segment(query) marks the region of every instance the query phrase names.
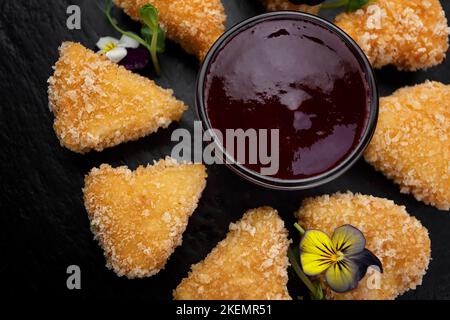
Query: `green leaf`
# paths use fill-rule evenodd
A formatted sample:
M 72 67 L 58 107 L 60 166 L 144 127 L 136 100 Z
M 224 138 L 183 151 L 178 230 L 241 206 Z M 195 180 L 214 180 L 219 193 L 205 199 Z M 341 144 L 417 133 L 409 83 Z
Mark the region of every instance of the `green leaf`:
M 298 246 L 290 246 L 288 249 L 288 256 L 291 266 L 295 273 L 299 278 L 305 285 L 309 290 L 310 292 L 314 294 L 317 289 L 306 275 L 302 270 L 299 264 L 299 250 Z
M 147 5 L 142 6 L 139 11 L 140 17 L 143 22 L 152 29 L 154 29 L 158 28 L 158 12 L 156 8 L 150 4 L 145 4 Z
M 310 291 L 310 295 L 312 300 L 325 300 L 322 288 L 320 281 L 316 280 L 318 281 L 314 281 L 313 284 L 315 288 L 315 290 L 311 292 Z
M 165 51 L 165 40 L 166 42 L 165 32 L 160 28 L 158 28 L 157 50 L 158 53 L 164 53 Z M 141 31 L 142 37 L 144 38 L 146 42 L 151 43 L 151 38 L 152 40 L 153 32 L 151 28 L 146 25 L 143 25 Z
M 357 10 L 363 7 L 367 4 L 368 4 L 370 0 L 349 0 L 347 5 L 346 10 L 348 12 L 352 12 Z
M 348 5 L 349 0 L 336 0 L 332 2 L 323 3 L 321 4 L 320 9 L 334 9 L 342 7 Z
M 323 9 L 334 9 L 344 7 L 347 12 L 353 12 L 363 7 L 373 0 L 335 0 L 335 1 L 324 3 L 322 3 L 320 8 Z

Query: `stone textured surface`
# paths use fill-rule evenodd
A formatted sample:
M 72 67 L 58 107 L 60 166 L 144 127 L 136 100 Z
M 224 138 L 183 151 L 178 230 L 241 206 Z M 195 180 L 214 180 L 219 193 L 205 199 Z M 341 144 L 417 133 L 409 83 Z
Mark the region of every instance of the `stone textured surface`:
M 46 81 L 52 72 L 51 67 L 57 59 L 57 48 L 63 40 L 79 41 L 93 49 L 99 36 L 116 35 L 103 17 L 95 2 L 90 0 L 73 1 L 3 0 L 0 4 L 0 144 L 1 148 L 0 221 L 0 241 L 2 290 L 5 295 L 27 294 L 45 296 L 96 298 L 136 298 L 171 299 L 172 291 L 186 275 L 191 264 L 201 261 L 225 235 L 230 222 L 238 220 L 247 209 L 268 205 L 277 209 L 295 240 L 296 233 L 292 226 L 295 221 L 293 213 L 304 197 L 347 190 L 389 198 L 406 207 L 430 232 L 433 259 L 422 286 L 404 295 L 400 299 L 450 299 L 450 250 L 448 244 L 448 231 L 450 227 L 450 215 L 418 202 L 412 196 L 399 194 L 397 186 L 361 160 L 346 174 L 332 183 L 312 190 L 295 192 L 273 191 L 254 186 L 238 177 L 222 166 L 208 166 L 208 183 L 198 208 L 190 220 L 182 246 L 178 247 L 163 271 L 151 278 L 139 280 L 120 279 L 111 271 L 107 270 L 102 252 L 93 238 L 82 199 L 83 177 L 93 167 L 105 163 L 115 166 L 126 164 L 132 168 L 166 156 L 171 150 L 170 134 L 178 126 L 192 130 L 195 113 L 193 109 L 194 91 L 198 62 L 173 43 L 168 44 L 167 52 L 161 57 L 162 76 L 158 78 L 150 71 L 143 72 L 162 86 L 173 88 L 176 96 L 192 108 L 185 113 L 181 122 L 146 138 L 98 153 L 91 153 L 84 156 L 73 153 L 61 147 L 52 128 L 53 116 L 48 109 Z M 450 83 L 450 59 L 443 64 L 430 70 L 413 73 L 399 72 L 391 67 L 376 71 L 381 94 L 386 95 L 403 86 L 420 83 L 427 79 Z M 229 18 L 227 27 L 263 11 L 257 1 L 223 0 Z M 70 291 L 66 289 L 66 267 L 72 264 L 80 265 L 82 272 L 82 291 Z M 69 31 L 66 27 L 66 7 L 78 3 L 82 10 L 82 31 Z M 120 23 L 130 29 L 138 30 L 137 25 L 117 10 L 116 15 Z M 292 297 L 296 297 L 296 280 L 289 282 Z M 447 14 L 450 15 L 450 3 L 442 1 Z

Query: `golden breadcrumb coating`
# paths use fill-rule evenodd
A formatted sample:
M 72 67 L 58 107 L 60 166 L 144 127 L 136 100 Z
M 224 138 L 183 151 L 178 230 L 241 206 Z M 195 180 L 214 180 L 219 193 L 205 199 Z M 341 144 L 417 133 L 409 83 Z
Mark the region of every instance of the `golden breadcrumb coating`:
M 174 292 L 174 298 L 178 300 L 285 300 L 291 299 L 286 288 L 288 279 L 287 270 L 288 264 L 287 251 L 289 244 L 287 231 L 284 227 L 284 223 L 278 215 L 277 211 L 269 207 L 263 207 L 247 211 L 239 222 L 230 224 L 230 230 L 226 238 L 217 245 L 203 261 L 193 266 L 187 278 L 183 279 Z
M 54 75 L 48 80 L 49 86 L 48 91 L 49 105 L 55 116 L 54 129 L 62 145 L 75 152 L 84 153 L 93 150 L 101 151 L 106 148 L 114 146 L 127 141 L 135 140 L 154 132 L 161 128 L 167 128 L 172 121 L 178 121 L 187 108 L 184 103 L 174 99 L 172 90 L 166 90 L 159 87 L 152 81 L 133 73 L 86 48 L 76 43 L 64 42 L 60 48 L 60 58 L 54 68 Z
M 328 286 L 324 285 L 327 299 L 366 300 L 394 299 L 401 294 L 420 285 L 428 267 L 431 252 L 428 231 L 418 220 L 407 213 L 405 207 L 396 205 L 394 201 L 348 192 L 344 194 L 338 193 L 330 196 L 326 195 L 315 198 L 309 198 L 303 201 L 302 206 L 296 214 L 300 224 L 305 228 L 321 230 L 331 235 L 336 228 L 346 224 L 350 224 L 361 230 L 364 234 L 366 239 L 366 248 L 372 251 L 381 261 L 384 269 L 382 275 L 370 267 L 366 275 L 360 282 L 357 288 L 347 293 L 337 293 L 330 290 Z
M 365 52 L 374 67 L 379 68 L 392 63 L 400 70 L 410 70 L 425 69 L 439 64 L 444 60 L 448 47 L 448 40 L 449 30 L 444 11 L 439 0 L 378 0 L 364 8 L 352 13 L 342 13 L 336 17 L 335 23 L 351 36 Z
M 313 6 L 307 5 L 297 5 L 293 4 L 287 0 L 260 0 L 265 6 L 267 11 L 289 10 L 300 11 L 309 13 L 313 14 L 317 14 L 318 13 L 320 9 L 320 5 Z
M 114 270 L 118 276 L 125 276 L 129 278 L 138 278 L 151 276 L 157 273 L 165 266 L 166 262 L 176 247 L 182 243 L 182 235 L 186 228 L 189 218 L 196 208 L 200 197 L 206 183 L 206 170 L 204 166 L 199 164 L 179 164 L 171 158 L 167 158 L 156 163 L 152 166 L 140 167 L 134 172 L 125 167 L 113 168 L 108 165 L 101 165 L 99 169 L 95 168 L 85 177 L 84 200 L 91 224 L 91 229 L 103 250 L 107 261 L 107 267 Z
M 442 210 L 450 210 L 450 85 L 446 85 L 436 82 L 427 82 L 422 84 L 397 90 L 393 95 L 381 99 L 379 120 L 374 137 L 365 154 L 365 159 L 377 169 L 401 186 L 401 193 L 412 193 L 416 199 L 432 205 Z
M 218 38 L 224 33 L 226 16 L 224 8 L 220 0 L 120 0 L 114 0 L 115 4 L 123 9 L 130 16 L 135 20 L 139 20 L 139 9 L 144 5 L 150 3 L 158 9 L 161 27 L 166 31 L 168 38 L 180 44 L 186 52 L 196 55 L 201 62 L 211 47 Z

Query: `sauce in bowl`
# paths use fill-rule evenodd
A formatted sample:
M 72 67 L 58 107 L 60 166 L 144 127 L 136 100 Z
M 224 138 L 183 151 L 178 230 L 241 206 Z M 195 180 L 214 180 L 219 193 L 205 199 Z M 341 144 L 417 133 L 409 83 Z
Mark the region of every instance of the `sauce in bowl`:
M 281 13 L 256 20 L 242 27 L 227 38 L 213 51 L 206 67 L 202 87 L 204 108 L 210 127 L 220 130 L 225 135 L 226 129 L 279 129 L 279 171 L 272 177 L 283 180 L 295 180 L 315 177 L 334 169 L 351 156 L 360 145 L 368 130 L 371 107 L 374 98 L 367 79 L 367 65 L 362 64 L 360 55 L 335 30 L 331 30 L 308 15 L 290 13 Z M 262 164 L 242 164 L 252 171 L 259 172 Z

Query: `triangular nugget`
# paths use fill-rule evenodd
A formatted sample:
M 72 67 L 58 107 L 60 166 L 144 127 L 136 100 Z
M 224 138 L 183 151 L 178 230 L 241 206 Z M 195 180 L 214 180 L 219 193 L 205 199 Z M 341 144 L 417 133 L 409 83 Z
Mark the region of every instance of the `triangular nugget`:
M 320 9 L 320 5 L 313 6 L 309 5 L 301 4 L 300 5 L 294 4 L 288 0 L 260 0 L 264 5 L 268 11 L 289 10 L 307 12 L 307 13 L 316 14 L 318 13 Z
M 186 52 L 196 55 L 201 62 L 210 48 L 219 37 L 224 33 L 226 16 L 223 5 L 220 0 L 130 0 L 114 0 L 115 4 L 124 9 L 125 12 L 135 20 L 139 20 L 139 9 L 146 4 L 151 4 L 158 9 L 161 27 L 166 31 L 167 37 L 181 45 Z
M 184 103 L 174 99 L 172 90 L 166 90 L 159 87 L 152 81 L 133 73 L 86 48 L 79 44 L 67 42 L 60 47 L 60 58 L 54 69 L 54 74 L 48 81 L 50 85 L 48 91 L 50 108 L 55 114 L 54 128 L 62 145 L 75 152 L 84 153 L 94 149 L 100 151 L 127 141 L 135 140 L 154 132 L 161 128 L 166 128 L 173 121 L 178 121 L 187 108 Z
M 333 292 L 325 282 L 324 277 L 320 277 L 323 282 L 327 299 L 350 300 L 389 300 L 394 299 L 401 294 L 420 285 L 430 262 L 431 244 L 427 229 L 415 218 L 409 215 L 403 206 L 397 205 L 391 200 L 348 192 L 305 199 L 296 215 L 301 226 L 306 229 L 316 229 L 331 235 L 335 229 L 346 224 L 350 224 L 363 232 L 366 242 L 366 248 L 373 252 L 382 262 L 383 274 L 370 267 L 368 272 L 355 289 L 344 293 Z
M 287 251 L 289 244 L 287 231 L 284 227 L 284 223 L 278 215 L 276 210 L 268 207 L 264 207 L 248 211 L 239 222 L 230 225 L 230 230 L 226 238 L 217 245 L 203 261 L 193 266 L 187 278 L 183 279 L 174 292 L 174 298 L 180 300 L 254 300 L 291 299 L 286 288 L 288 279 L 287 270 L 288 264 Z
M 95 168 L 85 178 L 84 198 L 85 204 L 91 223 L 91 229 L 104 251 L 108 268 L 112 268 L 119 276 L 125 276 L 132 278 L 152 276 L 160 271 L 175 248 L 182 243 L 182 235 L 186 228 L 189 218 L 196 208 L 206 182 L 206 171 L 204 166 L 199 164 L 179 164 L 174 160 L 169 158 L 157 162 L 154 166 L 140 167 L 135 171 L 131 171 L 127 167 L 113 168 L 108 165 L 102 165 L 99 169 Z
M 362 9 L 349 13 L 342 13 L 336 17 L 335 23 L 353 38 L 364 51 L 375 68 L 380 68 L 391 63 L 401 70 L 414 70 L 431 67 L 439 64 L 444 60 L 448 47 L 448 37 L 450 30 L 447 24 L 445 13 L 439 0 L 379 0 L 371 2 Z
M 399 89 L 390 96 L 381 98 L 379 118 L 375 134 L 365 154 L 365 160 L 400 186 L 402 193 L 412 193 L 416 199 L 432 205 L 441 210 L 450 210 L 450 85 L 428 81 L 418 85 Z

